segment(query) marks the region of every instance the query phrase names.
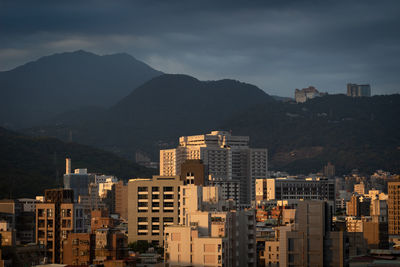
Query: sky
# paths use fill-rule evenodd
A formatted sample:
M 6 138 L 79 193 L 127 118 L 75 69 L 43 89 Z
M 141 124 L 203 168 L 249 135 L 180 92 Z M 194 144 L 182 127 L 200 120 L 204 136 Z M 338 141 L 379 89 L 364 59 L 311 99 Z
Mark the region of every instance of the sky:
M 256 85 L 270 94 L 293 97 L 295 88 L 314 86 L 320 91 L 331 93 L 346 93 L 346 83 L 371 84 L 372 94 L 387 94 L 400 93 L 400 1 L 371 0 L 352 1 L 336 0 L 312 1 L 290 0 L 284 1 L 186 0 L 139 1 L 127 0 L 92 1 L 78 0 L 0 0 L 0 71 L 9 70 L 27 62 L 50 54 L 83 49 L 100 55 L 125 52 L 166 73 L 181 73 L 191 75 L 201 80 L 212 80 L 231 78 Z

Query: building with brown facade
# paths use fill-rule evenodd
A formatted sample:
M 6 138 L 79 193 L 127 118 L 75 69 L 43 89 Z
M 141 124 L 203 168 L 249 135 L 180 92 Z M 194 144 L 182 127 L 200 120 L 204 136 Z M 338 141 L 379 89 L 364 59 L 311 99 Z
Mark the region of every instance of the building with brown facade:
M 92 263 L 94 258 L 94 245 L 95 235 L 87 233 L 70 233 L 67 239 L 63 241 L 63 263 L 70 265 L 88 265 Z
M 83 209 L 81 205 L 74 203 L 73 191 L 69 189 L 50 189 L 45 191 L 44 203 L 37 203 L 36 208 L 36 237 L 37 243 L 46 247 L 46 255 L 49 261 L 53 263 L 60 263 L 62 260 L 62 242 L 67 239 L 68 234 L 74 232 L 83 232 L 87 231 Z
M 128 186 L 124 184 L 124 182 L 123 181 L 119 181 L 114 185 L 115 195 L 115 213 L 119 214 L 120 218 L 124 220 L 128 220 Z
M 388 231 L 389 235 L 400 235 L 400 180 L 389 182 L 388 183 Z

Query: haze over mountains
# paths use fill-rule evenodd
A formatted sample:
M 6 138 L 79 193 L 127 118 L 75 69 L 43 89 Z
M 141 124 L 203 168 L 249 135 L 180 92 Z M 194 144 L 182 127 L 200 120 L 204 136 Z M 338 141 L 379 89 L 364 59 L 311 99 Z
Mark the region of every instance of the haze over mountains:
M 60 113 L 90 106 L 107 107 L 114 104 L 144 82 L 162 73 L 137 60 L 128 54 L 119 54 L 100 56 L 80 50 L 79 51 L 57 54 L 40 58 L 36 61 L 25 64 L 9 71 L 0 72 L 0 125 L 17 128 L 32 126 L 44 120 L 49 119 Z
M 1 94 L 11 95 L 5 91 L 24 77 L 29 77 L 23 90 L 16 91 L 12 99 L 5 101 L 0 114 L 1 124 L 30 126 L 23 132 L 35 135 L 56 137 L 66 141 L 73 141 L 110 151 L 132 160 L 137 150 L 145 151 L 157 162 L 159 149 L 177 146 L 178 136 L 206 133 L 215 129 L 232 130 L 233 135 L 250 135 L 252 147 L 265 147 L 269 149 L 270 163 L 271 168 L 297 173 L 317 172 L 329 161 L 336 165 L 339 175 L 359 166 L 364 172 L 382 168 L 391 171 L 400 171 L 400 130 L 398 120 L 400 113 L 400 96 L 396 95 L 354 99 L 341 95 L 330 95 L 299 104 L 277 101 L 262 90 L 252 85 L 233 80 L 201 81 L 186 75 L 163 74 L 125 54 L 99 56 L 80 51 L 46 57 L 13 70 L 0 80 Z M 43 94 L 43 90 L 34 97 L 35 93 L 43 84 L 47 91 L 55 87 L 53 94 Z M 38 112 L 33 107 L 39 107 L 47 111 Z M 59 90 L 62 96 L 57 99 Z M 50 88 L 49 84 L 58 85 Z M 77 62 L 84 61 L 81 66 Z M 81 88 L 91 88 L 86 91 Z M 63 95 L 68 90 L 67 96 Z

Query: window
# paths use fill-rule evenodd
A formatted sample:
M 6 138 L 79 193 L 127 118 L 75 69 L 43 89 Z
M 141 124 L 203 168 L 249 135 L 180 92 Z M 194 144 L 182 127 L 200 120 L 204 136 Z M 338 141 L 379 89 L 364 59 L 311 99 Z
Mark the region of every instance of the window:
M 164 194 L 163 198 L 166 199 L 174 199 L 174 195 L 170 194 Z
M 173 220 L 173 217 L 164 217 L 163 220 L 163 222 L 171 222 L 172 224 Z
M 148 192 L 148 187 L 144 186 L 145 187 L 138 187 L 138 192 Z
M 138 217 L 138 222 L 147 222 L 148 220 L 148 218 L 146 217 Z
M 163 187 L 163 191 L 166 192 L 173 192 L 173 187 L 171 186 L 167 186 L 169 187 Z
M 152 187 L 152 191 L 155 192 L 159 192 L 159 187 Z
M 44 209 L 38 209 L 38 217 L 43 217 L 45 213 Z
M 47 217 L 53 217 L 53 210 L 51 209 L 47 209 Z
M 163 206 L 164 204 L 164 207 L 174 207 L 174 203 L 172 202 L 164 202 Z

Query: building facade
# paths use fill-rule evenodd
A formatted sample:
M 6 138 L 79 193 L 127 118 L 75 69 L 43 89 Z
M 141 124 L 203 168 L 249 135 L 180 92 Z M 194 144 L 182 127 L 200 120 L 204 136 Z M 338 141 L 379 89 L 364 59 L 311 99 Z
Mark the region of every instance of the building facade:
M 350 83 L 348 84 L 347 85 L 347 96 L 356 97 L 370 97 L 371 95 L 371 88 L 369 84 L 360 85 L 356 84 L 352 84 Z
M 145 240 L 156 245 L 162 246 L 163 242 L 164 227 L 167 225 L 178 224 L 178 214 L 179 188 L 183 183 L 179 176 L 153 176 L 153 178 L 137 179 L 131 179 L 128 183 L 128 239 L 129 243 L 141 240 Z
M 400 181 L 391 181 L 393 182 L 388 182 L 388 231 L 389 235 L 400 235 Z
M 187 160 L 202 160 L 205 169 L 207 184 L 218 185 L 223 187 L 223 192 L 226 199 L 234 197 L 238 205 L 249 206 L 255 198 L 255 180 L 261 178 L 267 178 L 267 168 L 268 164 L 267 149 L 254 149 L 249 147 L 249 136 L 232 136 L 229 132 L 219 131 L 214 131 L 209 134 L 190 136 L 184 136 L 179 138 L 179 146 L 174 149 L 160 150 L 160 175 L 181 175 L 181 165 Z M 234 194 L 235 189 L 239 191 L 239 194 Z

